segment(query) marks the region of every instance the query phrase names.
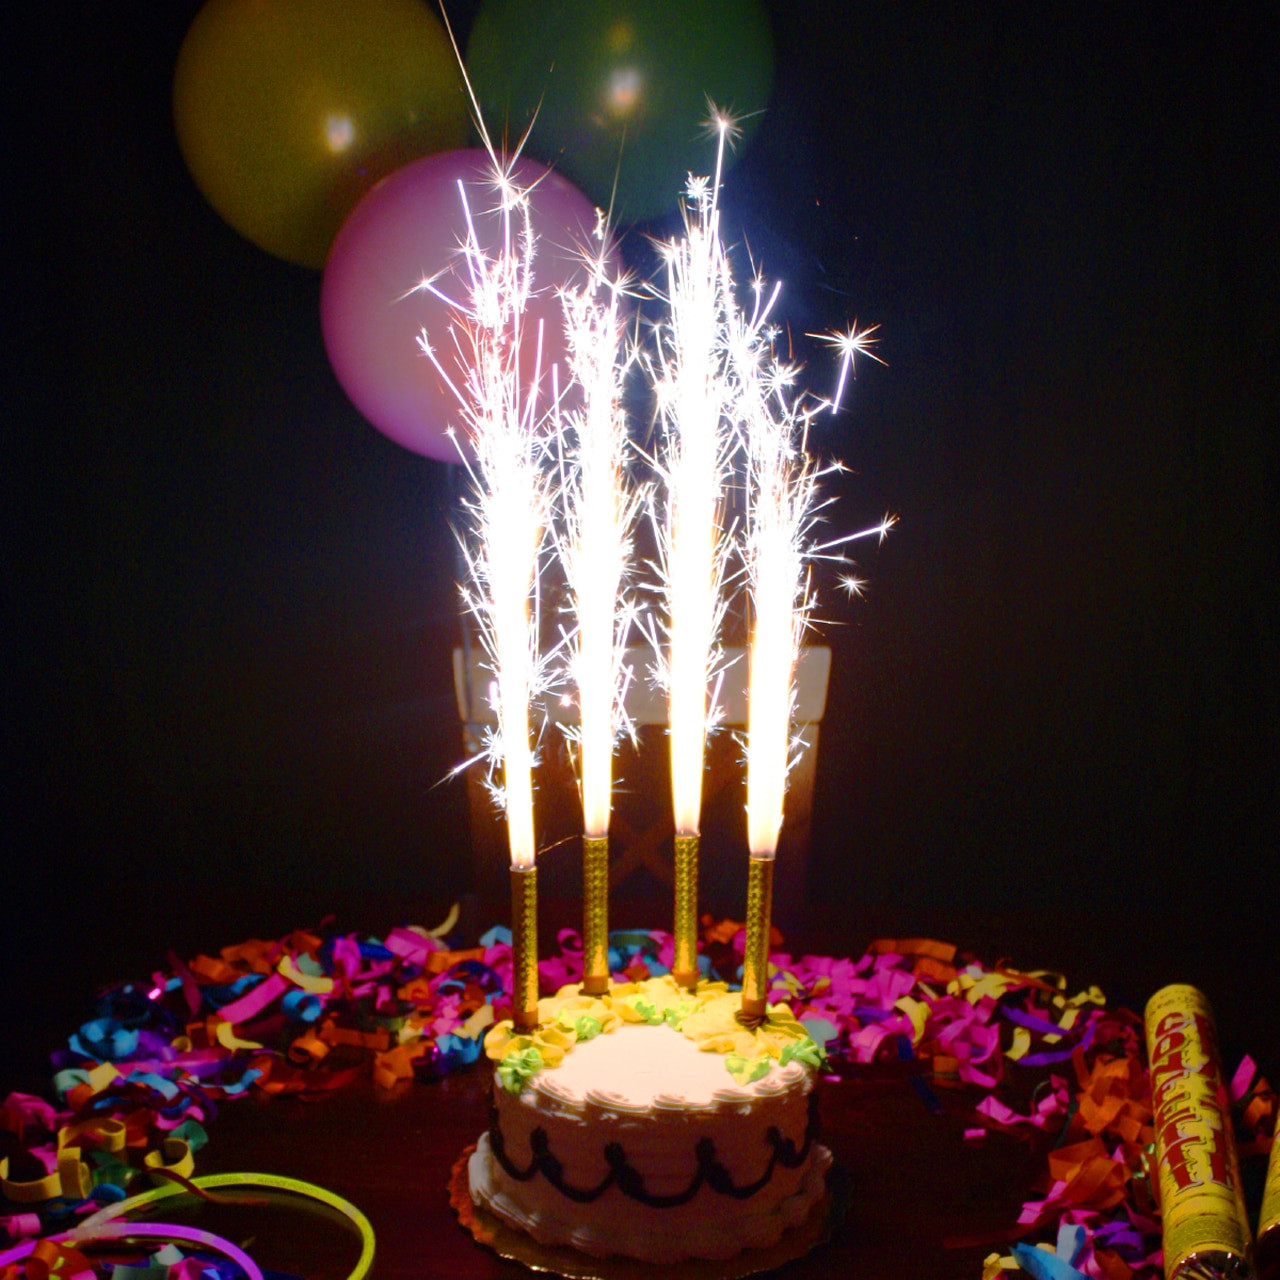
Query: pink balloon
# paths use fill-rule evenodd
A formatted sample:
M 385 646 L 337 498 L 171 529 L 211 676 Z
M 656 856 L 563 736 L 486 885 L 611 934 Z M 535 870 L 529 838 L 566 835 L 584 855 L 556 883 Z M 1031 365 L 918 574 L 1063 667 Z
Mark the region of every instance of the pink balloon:
M 436 285 L 450 299 L 466 301 L 465 268 L 457 251 L 467 229 L 458 183 L 463 182 L 480 245 L 491 252 L 500 244 L 502 216 L 494 212 L 490 159 L 483 150 L 465 149 L 428 155 L 399 169 L 373 187 L 348 216 L 333 243 L 324 272 L 321 296 L 321 320 L 326 351 L 339 381 L 353 403 L 373 425 L 397 443 L 426 456 L 451 461 L 459 458 L 455 444 L 444 434 L 449 426 L 459 426 L 458 401 L 416 341 L 424 328 L 457 386 L 463 382 L 448 327 L 458 317 L 455 308 L 430 292 L 413 290 L 422 279 L 442 273 Z M 581 250 L 592 246 L 597 213 L 590 200 L 564 178 L 523 157 L 514 172 L 523 185 L 538 183 L 531 196 L 531 222 L 538 241 L 534 261 L 534 294 L 525 313 L 531 337 L 543 320 L 542 369 L 564 362 L 565 342 L 557 287 L 582 277 Z

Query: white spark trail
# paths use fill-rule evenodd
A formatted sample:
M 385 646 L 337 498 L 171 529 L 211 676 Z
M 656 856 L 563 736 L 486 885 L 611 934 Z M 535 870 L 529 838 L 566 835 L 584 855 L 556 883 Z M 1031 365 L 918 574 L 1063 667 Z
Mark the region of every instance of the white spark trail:
M 526 334 L 525 311 L 533 292 L 535 241 L 530 225 L 529 192 L 512 179 L 512 169 L 491 153 L 494 166 L 492 178 L 502 230 L 500 247 L 492 253 L 482 248 L 464 186 L 458 183 L 468 229 L 459 250 L 466 271 L 467 295 L 448 334 L 453 355 L 450 369 L 425 332 L 419 344 L 457 398 L 459 417 L 472 458 L 459 448 L 474 489 L 462 505 L 468 527 L 460 536 L 469 578 L 461 587 L 464 604 L 474 618 L 493 677 L 490 696 L 498 727 L 484 742 L 491 789 L 506 813 L 512 866 L 523 868 L 534 866 L 533 781 L 534 752 L 530 740 L 529 705 L 546 687 L 547 662 L 539 652 L 540 574 L 551 510 L 545 462 L 548 443 L 547 416 L 538 403 L 542 333 Z M 538 355 L 532 378 L 521 377 L 521 349 L 531 339 Z
M 588 284 L 560 292 L 567 326 L 569 371 L 581 395 L 581 404 L 565 411 L 560 420 L 560 502 L 564 527 L 556 542 L 569 590 L 574 627 L 567 640 L 569 671 L 578 694 L 579 724 L 574 737 L 578 746 L 585 836 L 607 836 L 610 818 L 614 747 L 625 724 L 625 690 L 631 674 L 625 665 L 625 647 L 635 608 L 624 591 L 632 560 L 634 525 L 643 492 L 627 479 L 631 454 L 621 388 L 631 358 L 625 351 L 625 279 L 610 275 L 603 229 L 601 250 L 588 260 Z
M 654 513 L 666 649 L 659 654 L 658 675 L 667 690 L 674 817 L 677 834 L 695 834 L 699 831 L 705 739 L 721 713 L 709 689 L 720 658 L 719 635 L 725 609 L 723 584 L 733 540 L 725 523 L 725 497 L 737 442 L 726 418 L 731 392 L 724 328 L 732 303 L 732 281 L 719 230 L 717 193 L 728 126 L 720 123 L 715 179 L 689 178 L 683 236 L 660 247 L 666 272 L 666 289 L 653 292 L 666 305 L 667 317 L 659 324 L 649 370 L 656 397 L 660 436 L 655 461 L 662 508 Z
M 757 303 L 750 317 L 735 313 L 730 346 L 736 396 L 735 409 L 744 439 L 747 458 L 747 516 L 743 550 L 750 607 L 750 627 L 747 753 L 748 787 L 747 816 L 749 851 L 760 858 L 774 856 L 783 819 L 787 776 L 798 755 L 793 729 L 796 701 L 795 672 L 802 638 L 811 625 L 816 602 L 811 571 L 814 560 L 842 558 L 835 549 L 863 536 L 885 536 L 895 519 L 888 516 L 874 528 L 819 543 L 813 535 L 829 499 L 819 500 L 820 480 L 842 469 L 839 463 L 822 466 L 807 451 L 808 423 L 827 403 L 793 390 L 798 370 L 777 358 L 768 317 L 779 291 L 776 284 L 763 305 L 764 283 L 757 277 L 752 286 Z M 866 352 L 872 330 L 857 331 L 856 323 L 847 334 L 828 338 L 842 353 L 841 373 L 834 404 L 839 404 L 847 371 L 855 354 Z M 841 584 L 852 594 L 861 590 L 860 581 L 847 574 Z

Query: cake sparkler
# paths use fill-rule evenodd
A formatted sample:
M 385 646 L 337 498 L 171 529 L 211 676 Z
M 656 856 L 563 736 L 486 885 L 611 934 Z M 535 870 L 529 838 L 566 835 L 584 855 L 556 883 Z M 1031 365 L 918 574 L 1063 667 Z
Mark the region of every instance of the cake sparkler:
M 496 725 L 484 742 L 491 791 L 505 812 L 511 865 L 514 1027 L 525 1032 L 538 1026 L 537 903 L 530 706 L 546 688 L 547 657 L 538 650 L 541 573 L 546 546 L 554 538 L 568 587 L 567 665 L 581 713 L 575 729 L 583 802 L 584 994 L 608 992 L 608 838 L 614 746 L 625 717 L 626 637 L 635 613 L 625 593 L 639 493 L 626 479 L 629 449 L 621 386 L 631 358 L 624 351 L 623 280 L 613 273 L 601 219 L 598 252 L 582 254 L 587 284 L 560 290 L 575 401 L 562 400 L 556 368 L 542 388 L 542 325 L 526 323 L 536 244 L 530 221 L 529 190 L 491 148 L 491 188 L 502 231 L 497 249 L 485 250 L 460 183 L 467 230 L 460 247 L 466 286 L 448 331 L 451 369 L 426 332 L 419 343 L 456 399 L 468 449 L 461 450 L 473 487 L 462 507 L 469 527 L 461 538 L 468 577 L 461 590 L 488 660 Z M 651 499 L 661 617 L 647 626 L 667 698 L 675 846 L 673 979 L 692 992 L 697 986 L 698 850 L 706 737 L 720 720 L 721 628 L 727 605 L 725 580 L 731 558 L 740 549 L 750 590 L 751 631 L 748 745 L 748 939 L 742 1007 L 744 1021 L 765 1017 L 772 872 L 793 750 L 794 668 L 813 604 L 808 563 L 848 539 L 813 545 L 819 468 L 806 449 L 808 422 L 825 403 L 792 392 L 796 369 L 775 359 L 770 311 L 777 296 L 756 279 L 754 308 L 739 308 L 730 262 L 720 235 L 719 186 L 732 121 L 717 112 L 715 176 L 688 181 L 683 235 L 661 246 L 666 286 L 650 288 L 666 311 L 645 360 L 660 429 L 652 464 L 658 480 Z M 725 510 L 739 454 L 746 455 L 747 533 L 741 550 Z M 872 339 L 855 328 L 826 336 L 842 353 L 840 383 Z M 437 279 L 418 285 L 442 295 Z M 525 345 L 535 346 L 531 377 Z
M 631 675 L 624 658 L 633 610 L 623 591 L 632 558 L 632 537 L 641 492 L 626 480 L 630 447 L 621 396 L 627 361 L 622 358 L 625 322 L 623 308 L 624 280 L 610 273 L 602 219 L 600 252 L 589 260 L 589 284 L 562 291 L 571 373 L 582 402 L 561 417 L 559 489 L 563 528 L 556 538 L 567 584 L 573 628 L 567 638 L 570 676 L 577 691 L 579 722 L 576 730 L 583 815 L 583 898 L 584 992 L 598 996 L 608 990 L 608 850 L 614 751 L 619 729 L 625 721 L 624 694 Z
M 467 287 L 464 299 L 450 299 L 458 317 L 447 333 L 455 357 L 448 368 L 428 333 L 421 334 L 420 345 L 456 398 L 468 448 L 459 450 L 472 482 L 472 494 L 462 503 L 467 529 L 459 536 L 468 574 L 461 588 L 465 607 L 474 620 L 493 676 L 489 696 L 498 721 L 483 745 L 491 791 L 505 814 L 509 845 L 513 943 L 513 1021 L 525 1030 L 537 1025 L 537 888 L 533 810 L 533 751 L 530 734 L 530 705 L 546 683 L 546 661 L 539 648 L 540 581 L 550 515 L 550 494 L 545 458 L 548 445 L 548 414 L 542 402 L 539 360 L 534 361 L 532 378 L 522 374 L 521 354 L 531 337 L 540 352 L 542 333 L 526 334 L 525 311 L 532 292 L 535 240 L 529 221 L 528 193 L 492 152 L 492 192 L 501 222 L 500 245 L 493 253 L 482 248 L 463 184 L 458 189 L 467 217 L 467 233 L 460 247 Z M 427 279 L 418 287 L 439 292 L 437 283 Z
M 821 468 L 806 448 L 810 420 L 827 404 L 794 391 L 797 367 L 775 358 L 776 330 L 769 317 L 780 290 L 776 283 L 766 297 L 764 282 L 758 275 L 753 284 L 754 305 L 750 314 L 731 306 L 728 345 L 735 397 L 734 410 L 746 456 L 747 519 L 743 544 L 750 622 L 747 753 L 747 825 L 749 860 L 741 1022 L 756 1026 L 766 1018 L 773 868 L 783 819 L 787 776 L 805 743 L 792 735 L 796 700 L 795 673 L 802 637 L 810 625 L 815 599 L 810 571 L 814 558 L 839 558 L 838 548 L 855 538 L 885 534 L 893 521 L 888 517 L 876 528 L 819 544 L 812 537 L 825 502 L 819 501 L 819 481 L 831 468 Z M 842 351 L 841 371 L 833 408 L 837 407 L 855 356 L 875 340 L 856 328 L 826 338 Z
M 736 442 L 729 420 L 731 384 L 724 325 L 732 302 L 730 266 L 719 233 L 718 193 L 724 148 L 733 126 L 720 116 L 714 181 L 690 178 L 683 236 L 661 246 L 666 272 L 666 290 L 654 292 L 666 309 L 649 366 L 662 431 L 655 465 L 663 504 L 654 521 L 666 644 L 659 647 L 658 675 L 667 692 L 674 830 L 674 978 L 690 990 L 697 984 L 697 895 L 699 838 L 705 741 L 721 715 L 714 680 L 720 656 L 719 638 L 725 610 L 724 579 L 733 544 L 724 511 Z
M 744 545 L 751 620 L 747 752 L 747 817 L 749 869 L 741 1018 L 746 1022 L 759 1022 L 765 1017 L 773 868 L 783 816 L 786 779 L 792 752 L 795 662 L 813 602 L 807 565 L 806 539 L 812 522 L 817 470 L 804 448 L 804 425 L 789 389 L 793 371 L 774 362 L 766 325 L 768 305 L 738 326 L 733 347 L 739 410 L 747 446 L 748 514 Z

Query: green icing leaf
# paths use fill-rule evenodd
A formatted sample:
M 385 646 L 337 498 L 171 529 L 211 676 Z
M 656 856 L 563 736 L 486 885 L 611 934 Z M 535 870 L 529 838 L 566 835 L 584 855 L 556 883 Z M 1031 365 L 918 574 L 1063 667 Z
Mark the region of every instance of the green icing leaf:
M 599 1035 L 603 1025 L 598 1018 L 594 1018 L 589 1014 L 577 1014 L 571 1009 L 562 1009 L 556 1016 L 556 1020 L 567 1032 L 571 1032 L 582 1041 L 588 1041 Z
M 651 1025 L 657 1025 L 663 1021 L 663 1017 L 658 1011 L 653 1002 L 641 996 L 633 996 L 628 998 L 627 1003 Z
M 786 1065 L 792 1061 L 797 1060 L 813 1068 L 820 1068 L 825 1064 L 827 1055 L 824 1048 L 816 1043 L 812 1038 L 806 1036 L 803 1040 L 788 1042 L 784 1047 L 780 1056 L 781 1065 Z
M 499 1079 L 504 1089 L 514 1094 L 520 1093 L 528 1079 L 541 1070 L 544 1065 L 542 1055 L 535 1046 L 509 1055 L 500 1062 L 497 1068 Z
M 758 1080 L 768 1073 L 771 1067 L 771 1059 L 767 1054 L 754 1058 L 748 1058 L 738 1053 L 729 1053 L 725 1059 L 725 1066 L 737 1083 L 744 1085 Z
M 666 1009 L 663 1015 L 665 1022 L 676 1030 L 680 1030 L 684 1021 L 694 1010 L 694 1005 L 682 1002 L 677 1005 L 671 1006 Z
M 601 1033 L 602 1024 L 599 1019 L 589 1014 L 583 1013 L 574 1020 L 573 1025 L 578 1041 L 583 1042 L 593 1039 Z

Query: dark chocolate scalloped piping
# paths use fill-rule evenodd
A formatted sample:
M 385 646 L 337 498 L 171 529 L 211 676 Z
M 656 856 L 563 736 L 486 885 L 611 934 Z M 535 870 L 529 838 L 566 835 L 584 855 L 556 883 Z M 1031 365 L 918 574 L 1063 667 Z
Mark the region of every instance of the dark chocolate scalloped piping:
M 739 1187 L 728 1170 L 717 1159 L 712 1138 L 702 1138 L 695 1147 L 696 1171 L 686 1190 L 665 1196 L 647 1192 L 642 1174 L 629 1163 L 621 1143 L 608 1143 L 603 1152 L 610 1171 L 595 1187 L 577 1188 L 565 1181 L 562 1162 L 551 1152 L 546 1131 L 539 1125 L 530 1134 L 531 1160 L 525 1168 L 518 1167 L 507 1154 L 497 1107 L 491 1108 L 489 1135 L 491 1151 L 507 1175 L 517 1182 L 527 1182 L 539 1173 L 559 1192 L 576 1203 L 592 1203 L 614 1186 L 629 1198 L 654 1209 L 674 1208 L 692 1201 L 704 1183 L 717 1193 L 744 1201 L 757 1194 L 771 1181 L 776 1166 L 794 1170 L 805 1161 L 820 1132 L 816 1092 L 809 1095 L 808 1118 L 802 1144 L 798 1149 L 794 1141 L 783 1137 L 775 1125 L 767 1130 L 765 1139 L 770 1148 L 770 1160 L 761 1178 Z

